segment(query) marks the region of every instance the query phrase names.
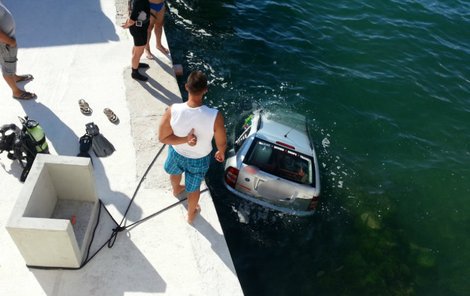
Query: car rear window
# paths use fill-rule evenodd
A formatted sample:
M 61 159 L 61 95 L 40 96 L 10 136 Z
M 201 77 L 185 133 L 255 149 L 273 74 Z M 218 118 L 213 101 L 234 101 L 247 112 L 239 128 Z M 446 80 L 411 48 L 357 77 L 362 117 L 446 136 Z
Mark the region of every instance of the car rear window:
M 304 155 L 293 150 L 259 139 L 255 139 L 244 161 L 245 164 L 255 166 L 267 173 L 298 183 L 315 186 L 314 181 L 314 173 L 312 165 L 312 158 Z

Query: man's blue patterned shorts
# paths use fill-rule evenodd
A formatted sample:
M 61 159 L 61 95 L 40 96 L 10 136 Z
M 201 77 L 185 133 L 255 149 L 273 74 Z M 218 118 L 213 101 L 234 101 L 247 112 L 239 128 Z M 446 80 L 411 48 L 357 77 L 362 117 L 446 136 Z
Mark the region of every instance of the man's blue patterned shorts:
M 192 192 L 196 191 L 200 189 L 200 185 L 205 176 L 205 175 L 208 170 L 210 162 L 210 154 L 204 157 L 196 159 L 187 158 L 177 153 L 171 145 L 169 146 L 168 155 L 164 167 L 166 172 L 171 175 L 179 175 L 185 172 L 185 190 L 188 192 Z

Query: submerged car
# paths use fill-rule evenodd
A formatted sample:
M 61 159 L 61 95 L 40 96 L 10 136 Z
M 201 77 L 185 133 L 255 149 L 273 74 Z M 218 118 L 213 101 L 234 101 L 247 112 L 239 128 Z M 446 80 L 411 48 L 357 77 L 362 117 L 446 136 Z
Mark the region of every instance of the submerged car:
M 229 151 L 225 166 L 224 181 L 225 187 L 236 195 L 263 206 L 289 214 L 300 215 L 307 215 L 313 213 L 317 205 L 320 193 L 320 182 L 318 162 L 313 143 L 309 134 L 306 118 L 297 114 L 282 117 L 261 110 L 253 113 L 244 121 L 238 137 L 234 143 L 234 148 Z

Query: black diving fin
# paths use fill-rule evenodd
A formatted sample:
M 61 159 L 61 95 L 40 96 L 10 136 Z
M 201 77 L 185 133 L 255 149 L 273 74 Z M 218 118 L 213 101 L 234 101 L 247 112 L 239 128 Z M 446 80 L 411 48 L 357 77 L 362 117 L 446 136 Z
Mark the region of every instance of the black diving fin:
M 80 153 L 76 156 L 81 157 L 87 157 L 91 158 L 91 156 L 89 154 L 89 150 L 91 149 L 92 145 L 92 141 L 93 137 L 90 135 L 86 134 L 79 138 L 79 145 Z
M 92 136 L 92 148 L 94 152 L 97 157 L 106 157 L 112 154 L 115 150 L 115 149 L 112 143 L 103 136 L 99 131 L 99 129 L 97 125 L 92 122 L 87 124 L 86 125 L 86 133 L 91 136 Z

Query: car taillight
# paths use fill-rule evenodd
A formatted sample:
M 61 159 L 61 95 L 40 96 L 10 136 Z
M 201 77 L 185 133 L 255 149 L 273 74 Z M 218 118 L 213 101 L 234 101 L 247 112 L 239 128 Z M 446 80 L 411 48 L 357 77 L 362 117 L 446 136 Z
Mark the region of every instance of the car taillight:
M 295 147 L 293 146 L 280 141 L 276 141 L 276 145 L 277 144 L 281 146 L 283 146 L 292 150 L 295 150 Z
M 317 206 L 319 198 L 318 196 L 313 196 L 313 197 L 309 205 L 308 210 L 315 210 Z
M 225 180 L 228 185 L 234 188 L 237 182 L 238 174 L 239 174 L 239 170 L 233 167 L 228 167 L 225 173 Z

